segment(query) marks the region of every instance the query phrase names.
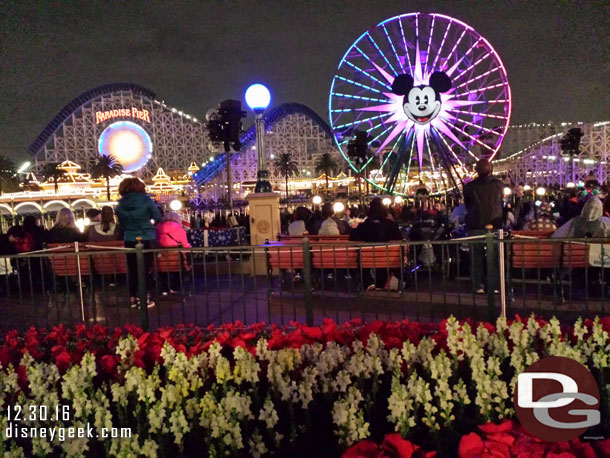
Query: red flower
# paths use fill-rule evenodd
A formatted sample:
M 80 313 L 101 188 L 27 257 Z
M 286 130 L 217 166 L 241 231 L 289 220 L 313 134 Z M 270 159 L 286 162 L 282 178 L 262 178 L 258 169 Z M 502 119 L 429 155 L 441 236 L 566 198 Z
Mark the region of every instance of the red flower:
M 381 450 L 380 452 L 379 447 L 375 442 L 368 440 L 362 440 L 349 448 L 343 453 L 342 458 L 380 458 L 383 456 Z
M 306 337 L 311 340 L 315 341 L 319 341 L 321 340 L 323 335 L 322 330 L 318 327 L 314 327 L 304 326 L 301 328 L 304 335 Z
M 380 446 L 369 440 L 363 440 L 352 446 L 343 453 L 342 458 L 436 458 L 436 452 L 423 452 L 420 447 L 407 440 L 403 439 L 399 433 L 392 433 L 385 436 L 384 440 Z
M 104 371 L 109 375 L 114 378 L 118 375 L 117 367 L 120 359 L 117 355 L 104 355 L 100 360 L 100 364 Z
M 419 447 L 413 445 L 410 441 L 403 439 L 399 433 L 393 433 L 385 436 L 385 438 L 381 446 L 385 452 L 387 456 L 399 458 L 412 458 L 413 454 Z
M 66 351 L 64 350 L 54 355 L 56 365 L 60 373 L 64 374 L 71 364 L 72 360 L 71 355 Z
M 482 439 L 474 432 L 469 434 L 462 437 L 460 441 L 459 446 L 458 452 L 460 458 L 469 458 L 478 456 L 482 454 L 485 449 L 485 445 Z

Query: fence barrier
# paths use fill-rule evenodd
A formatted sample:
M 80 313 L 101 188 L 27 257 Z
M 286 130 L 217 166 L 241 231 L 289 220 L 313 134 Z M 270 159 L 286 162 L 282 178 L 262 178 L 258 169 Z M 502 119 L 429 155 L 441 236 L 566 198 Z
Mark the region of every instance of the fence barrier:
M 440 320 L 452 314 L 477 320 L 494 320 L 499 314 L 557 316 L 569 321 L 579 316 L 604 315 L 609 294 L 610 240 L 578 239 L 549 239 L 548 234 L 514 233 L 509 237 L 489 232 L 480 236 L 441 241 L 408 241 L 373 244 L 359 242 L 298 239 L 245 247 L 147 248 L 140 243 L 134 248 L 124 248 L 122 242 L 57 244 L 38 252 L 0 257 L 0 329 L 80 323 L 116 325 L 135 324 L 146 329 L 191 322 L 201 326 L 239 320 L 245 323 L 261 322 L 287 324 L 294 320 L 320 325 L 325 317 L 340 321 L 357 318 L 365 320 L 380 319 Z

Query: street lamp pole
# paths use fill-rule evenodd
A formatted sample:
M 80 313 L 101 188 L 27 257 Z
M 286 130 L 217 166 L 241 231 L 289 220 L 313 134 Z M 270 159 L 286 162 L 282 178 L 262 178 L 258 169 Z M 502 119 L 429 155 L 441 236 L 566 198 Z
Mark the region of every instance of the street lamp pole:
M 265 132 L 265 124 L 263 114 L 264 112 L 257 110 L 255 114 L 256 146 L 257 150 L 257 182 L 255 192 L 271 192 L 271 186 L 269 182 L 269 172 L 267 171 L 264 140 Z
M 257 182 L 255 188 L 255 193 L 259 193 L 272 192 L 272 188 L 269 180 L 269 173 L 266 166 L 266 162 L 264 140 L 265 132 L 264 113 L 270 102 L 270 94 L 268 89 L 262 84 L 253 84 L 247 90 L 245 96 L 247 105 L 254 111 L 255 115 L 256 149 L 257 147 Z

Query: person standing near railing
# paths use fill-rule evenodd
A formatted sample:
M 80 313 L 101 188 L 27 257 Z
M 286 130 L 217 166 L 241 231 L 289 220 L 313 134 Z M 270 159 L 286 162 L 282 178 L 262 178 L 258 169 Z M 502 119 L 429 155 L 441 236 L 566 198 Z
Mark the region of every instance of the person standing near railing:
M 504 184 L 500 180 L 493 177 L 492 172 L 492 163 L 486 159 L 480 159 L 474 168 L 478 175 L 474 180 L 465 184 L 463 190 L 465 203 L 467 211 L 465 218 L 467 232 L 469 236 L 477 236 L 486 234 L 486 226 L 491 225 L 495 231 L 503 226 L 503 192 Z M 483 280 L 486 261 L 485 244 L 476 242 L 471 245 L 472 249 L 472 273 L 473 285 L 477 293 L 484 293 L 485 289 Z M 494 245 L 493 252 L 486 255 L 492 257 L 497 265 L 497 249 Z M 497 279 L 494 279 L 494 285 L 486 285 L 490 288 L 497 289 Z
M 155 224 L 161 220 L 161 215 L 155 203 L 147 196 L 145 184 L 137 178 L 126 178 L 119 184 L 119 193 L 122 197 L 117 205 L 116 212 L 119 224 L 123 228 L 125 248 L 134 248 L 138 242 L 140 236 L 145 249 L 153 248 L 156 240 Z M 136 254 L 128 254 L 127 256 L 130 303 L 132 308 L 139 307 L 137 259 Z M 150 280 L 149 272 L 154 260 L 154 253 L 145 253 L 144 260 L 145 260 L 146 278 Z M 147 307 L 152 307 L 156 304 L 147 298 Z
M 161 222 L 156 226 L 157 240 L 158 246 L 162 248 L 175 247 L 179 247 L 190 248 L 191 246 L 188 241 L 186 232 L 182 225 L 180 216 L 177 212 L 171 211 L 164 214 Z M 180 272 L 172 272 L 167 275 L 159 274 L 162 287 L 162 295 L 165 296 L 169 293 L 174 293 L 179 286 Z M 184 259 L 181 252 L 180 261 L 184 264 Z

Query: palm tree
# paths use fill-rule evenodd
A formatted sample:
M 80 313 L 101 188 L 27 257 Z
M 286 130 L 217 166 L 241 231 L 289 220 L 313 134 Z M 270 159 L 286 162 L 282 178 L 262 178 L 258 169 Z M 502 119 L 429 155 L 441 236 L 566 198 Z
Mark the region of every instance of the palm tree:
M 49 181 L 53 181 L 56 195 L 58 192 L 58 183 L 66 174 L 66 170 L 59 168 L 60 163 L 46 163 L 43 169 L 42 174 L 45 180 Z
M 3 192 L 3 184 L 14 183 L 16 173 L 16 169 L 15 165 L 13 161 L 4 156 L 0 156 L 0 196 Z
M 107 200 L 110 201 L 110 178 L 121 175 L 123 172 L 123 168 L 121 164 L 117 162 L 115 158 L 111 155 L 100 155 L 91 166 L 91 176 L 96 179 L 99 178 L 104 178 L 106 182 L 107 192 Z
M 335 173 L 338 168 L 338 164 L 332 154 L 327 152 L 322 154 L 317 160 L 315 166 L 316 173 L 324 173 L 326 180 L 326 187 L 328 191 L 329 186 L 328 177 L 330 173 Z
M 274 160 L 273 165 L 277 174 L 281 175 L 285 177 L 286 187 L 286 199 L 288 199 L 288 181 L 291 176 L 298 174 L 299 171 L 297 162 L 292 159 L 292 155 L 289 153 L 280 153 L 278 157 Z

